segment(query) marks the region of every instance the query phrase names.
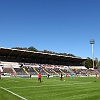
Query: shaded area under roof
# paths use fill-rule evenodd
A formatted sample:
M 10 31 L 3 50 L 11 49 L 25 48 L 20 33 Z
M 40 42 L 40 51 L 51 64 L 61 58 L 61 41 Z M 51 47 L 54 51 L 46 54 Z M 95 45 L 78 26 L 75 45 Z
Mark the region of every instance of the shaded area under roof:
M 38 52 L 23 50 L 14 49 L 6 48 L 0 48 L 0 56 L 4 56 L 9 57 L 9 56 L 19 58 L 17 57 L 24 58 L 38 59 L 49 60 L 63 61 L 66 62 L 82 62 L 86 60 L 87 59 L 83 59 L 79 57 L 66 56 L 62 55 L 53 54 Z

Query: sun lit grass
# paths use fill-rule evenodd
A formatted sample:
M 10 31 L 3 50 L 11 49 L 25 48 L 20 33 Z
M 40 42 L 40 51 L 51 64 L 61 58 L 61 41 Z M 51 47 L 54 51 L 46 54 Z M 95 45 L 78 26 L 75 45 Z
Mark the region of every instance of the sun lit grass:
M 55 77 L 48 79 L 45 77 L 43 77 L 42 80 L 43 81 L 42 83 L 38 83 L 37 78 L 31 78 L 33 79 L 25 78 L 2 78 L 0 81 L 0 100 L 26 100 L 24 99 L 29 100 L 100 100 L 100 80 L 94 81 L 96 79 L 92 77 L 77 78 L 73 79 L 68 78 L 68 79 L 63 78 L 63 79 L 64 80 L 60 81 L 59 77 Z M 4 90 L 5 88 L 7 90 Z M 12 94 L 13 92 L 15 94 Z M 2 89 L 3 87 L 4 89 Z M 10 92 L 8 92 L 9 90 Z M 12 93 L 10 93 L 11 91 Z

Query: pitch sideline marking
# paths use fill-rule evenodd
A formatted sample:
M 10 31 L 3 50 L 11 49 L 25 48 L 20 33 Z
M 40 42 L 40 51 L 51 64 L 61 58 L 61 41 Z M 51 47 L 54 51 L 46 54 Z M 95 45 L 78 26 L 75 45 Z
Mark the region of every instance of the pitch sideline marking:
M 19 82 L 15 80 L 4 79 L 7 81 L 5 82 L 0 82 L 2 83 L 13 82 Z
M 77 84 L 75 85 L 84 84 L 89 84 L 93 82 L 81 82 L 79 83 L 67 84 L 62 84 L 50 85 L 44 85 L 36 86 L 32 86 L 20 87 L 11 87 L 14 88 L 33 88 L 40 87 L 53 86 L 63 86 L 68 85 L 66 86 Z M 6 89 L 10 89 L 12 88 L 8 88 Z
M 7 88 L 0 87 L 2 89 L 18 97 L 24 100 L 28 100 L 27 99 L 15 93 L 10 91 L 11 90 L 5 89 Z

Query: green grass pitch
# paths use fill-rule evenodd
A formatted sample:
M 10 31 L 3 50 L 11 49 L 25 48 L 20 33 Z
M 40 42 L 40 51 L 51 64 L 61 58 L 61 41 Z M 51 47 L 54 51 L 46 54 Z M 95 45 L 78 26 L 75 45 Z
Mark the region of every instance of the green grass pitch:
M 23 78 L 17 77 L 15 78 L 4 78 L 0 79 L 0 100 L 100 100 L 100 79 L 99 79 L 95 81 L 95 78 L 93 77 L 81 77 L 73 79 L 70 78 L 66 79 L 64 77 L 62 81 L 60 81 L 59 77 L 52 77 L 49 79 L 45 78 L 47 77 L 42 77 L 42 83 L 38 83 L 37 78 L 33 78 L 29 79 L 30 78 Z

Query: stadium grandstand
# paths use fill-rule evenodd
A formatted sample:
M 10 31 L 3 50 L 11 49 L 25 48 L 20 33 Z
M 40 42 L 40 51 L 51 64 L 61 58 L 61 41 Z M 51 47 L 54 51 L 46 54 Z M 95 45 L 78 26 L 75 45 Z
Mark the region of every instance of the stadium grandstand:
M 62 55 L 52 54 L 40 52 L 36 52 L 24 50 L 13 49 L 7 48 L 0 48 L 0 69 L 1 71 L 3 76 L 29 76 L 30 74 L 34 77 L 38 75 L 39 71 L 40 73 L 41 71 L 42 75 L 47 76 L 47 74 L 50 74 L 52 76 L 59 76 L 61 72 L 62 73 L 65 75 L 67 74 L 70 75 L 80 74 L 81 71 L 82 73 L 83 74 L 87 74 L 85 73 L 87 69 L 85 66 L 82 66 L 82 62 L 86 60 L 87 59 L 83 59 L 79 57 L 66 56 Z M 74 70 L 77 69 L 79 70 Z

